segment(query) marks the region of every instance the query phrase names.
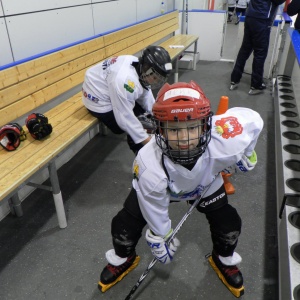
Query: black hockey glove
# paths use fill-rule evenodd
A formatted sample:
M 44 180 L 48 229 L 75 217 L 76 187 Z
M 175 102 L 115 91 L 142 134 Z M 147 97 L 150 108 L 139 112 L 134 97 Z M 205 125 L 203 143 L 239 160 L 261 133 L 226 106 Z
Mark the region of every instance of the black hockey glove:
M 31 113 L 27 118 L 25 122 L 28 129 L 32 137 L 37 140 L 40 140 L 51 134 L 52 130 L 52 126 L 48 122 L 48 118 L 42 114 L 38 113 Z
M 12 124 L 7 124 L 0 128 L 0 143 L 2 147 L 8 151 L 13 151 L 17 149 L 19 147 L 21 139 L 20 138 L 20 131 L 18 127 Z
M 148 134 L 154 134 L 156 130 L 157 127 L 152 115 L 150 113 L 146 112 L 144 114 L 140 115 L 137 117 L 140 122 L 145 130 Z

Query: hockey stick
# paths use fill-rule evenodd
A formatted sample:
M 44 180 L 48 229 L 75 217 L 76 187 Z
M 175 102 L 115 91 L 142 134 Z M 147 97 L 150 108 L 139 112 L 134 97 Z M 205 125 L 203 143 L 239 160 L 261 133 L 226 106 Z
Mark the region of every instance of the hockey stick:
M 217 177 L 218 175 L 213 179 L 213 180 L 204 190 L 199 198 L 194 202 L 186 213 L 173 231 L 172 235 L 168 238 L 167 242 L 168 246 L 170 243 L 181 228 L 183 224 L 192 212 L 197 205 L 198 205 Z M 156 259 L 158 258 L 154 258 L 148 266 L 147 268 L 138 280 L 129 293 L 124 300 L 128 300 L 132 298 L 132 296 L 151 270 L 158 260 Z

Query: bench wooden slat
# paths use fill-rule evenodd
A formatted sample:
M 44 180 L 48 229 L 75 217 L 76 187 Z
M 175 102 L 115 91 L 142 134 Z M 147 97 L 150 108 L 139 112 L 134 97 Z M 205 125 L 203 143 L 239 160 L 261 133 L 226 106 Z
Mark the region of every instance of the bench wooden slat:
M 0 115 L 3 116 L 0 120 L 0 126 L 20 117 L 51 100 L 66 91 L 82 83 L 84 78 L 84 74 L 87 68 L 108 57 L 115 55 L 130 54 L 134 54 L 140 51 L 149 45 L 152 44 L 178 29 L 178 10 L 174 12 L 164 15 L 99 38 L 62 50 L 57 53 L 50 54 L 0 72 L 0 80 L 2 77 L 2 88 L 0 91 Z
M 178 29 L 178 24 L 173 24 L 165 23 L 158 26 L 139 33 L 133 36 L 120 40 L 112 45 L 106 46 L 106 53 L 107 57 L 109 57 L 117 54 L 120 55 L 120 53 L 134 54 L 142 50 L 146 47 L 163 38 L 167 35 L 172 33 Z M 118 36 L 120 34 L 115 34 Z
M 81 84 L 84 76 L 85 70 L 83 70 L 53 85 L 47 87 L 41 91 L 39 91 L 23 99 L 22 100 L 0 110 L 1 117 L 0 122 L 0 126 L 20 117 L 27 113 L 29 111 L 33 111 L 41 105 L 52 99 L 57 96 L 67 91 L 75 85 Z
M 41 57 L 7 69 L 0 71 L 0 89 L 2 89 L 18 83 L 31 77 L 35 76 L 48 70 L 64 64 L 77 58 L 96 51 L 104 47 L 104 41 L 102 36 L 97 38 L 69 48 Z
M 119 36 L 115 34 L 110 34 L 105 36 L 105 44 L 104 41 L 104 37 L 102 36 L 62 50 L 50 54 L 7 69 L 0 72 L 0 89 L 2 89 L 27 79 L 43 72 L 50 68 L 54 68 L 60 65 L 73 60 L 79 57 L 95 51 L 122 39 L 152 27 L 159 22 L 165 22 L 174 19 L 178 19 L 178 13 L 175 11 L 162 17 L 153 19 L 141 24 L 143 25 L 138 24 L 119 31 Z
M 117 43 L 119 41 L 135 35 L 142 32 L 160 25 L 169 21 L 172 20 L 171 22 L 174 24 L 178 24 L 179 14 L 178 16 L 178 11 L 174 11 L 174 12 L 146 21 L 146 22 L 135 25 L 129 27 L 112 33 L 104 36 L 104 40 L 105 46 L 106 46 Z
M 131 46 L 126 49 L 120 50 L 116 52 L 114 51 L 118 50 L 114 47 L 111 48 L 113 49 L 107 48 L 111 56 L 116 55 L 125 55 L 129 53 L 127 52 L 133 53 L 137 53 L 137 52 L 142 50 L 148 46 L 152 44 L 165 37 L 165 32 L 159 32 L 150 37 L 146 38 L 143 40 L 136 43 L 132 46 Z M 170 27 L 168 33 L 172 33 L 174 31 L 178 29 L 178 28 L 179 27 L 174 25 L 171 29 Z
M 170 45 L 185 45 L 183 46 L 188 47 L 191 45 L 196 41 L 197 41 L 199 37 L 194 35 L 175 35 L 166 41 L 160 44 L 160 46 L 164 47 L 169 53 L 172 59 L 178 56 L 184 49 L 182 48 L 170 48 Z
M 43 73 L 31 78 L 16 85 L 7 88 L 0 91 L 0 108 L 7 106 L 18 100 L 23 98 L 33 93 L 37 90 L 41 90 L 46 87 L 65 78 L 67 78 L 71 75 L 83 70 L 85 71 L 88 67 L 98 62 L 106 57 L 106 52 L 104 48 L 93 53 L 77 59 Z M 72 86 L 67 89 L 69 89 L 83 81 L 83 76 L 80 82 L 73 82 Z

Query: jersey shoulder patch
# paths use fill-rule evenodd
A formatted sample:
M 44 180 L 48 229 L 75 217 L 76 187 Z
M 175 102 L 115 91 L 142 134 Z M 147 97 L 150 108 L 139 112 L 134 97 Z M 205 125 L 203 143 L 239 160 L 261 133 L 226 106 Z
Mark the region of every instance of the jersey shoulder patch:
M 237 135 L 239 135 L 243 132 L 243 128 L 242 126 L 236 117 L 232 116 L 229 116 L 225 117 L 215 121 L 214 127 L 217 134 L 219 134 L 221 137 L 226 139 L 233 138 Z
M 146 169 L 146 168 L 143 162 L 140 160 L 135 159 L 133 165 L 133 175 L 134 179 L 139 180 L 139 179 L 143 173 Z
M 135 89 L 136 85 L 135 87 L 135 83 L 132 79 L 131 80 L 128 76 L 125 81 L 124 86 L 125 90 L 129 92 L 129 93 L 133 93 Z

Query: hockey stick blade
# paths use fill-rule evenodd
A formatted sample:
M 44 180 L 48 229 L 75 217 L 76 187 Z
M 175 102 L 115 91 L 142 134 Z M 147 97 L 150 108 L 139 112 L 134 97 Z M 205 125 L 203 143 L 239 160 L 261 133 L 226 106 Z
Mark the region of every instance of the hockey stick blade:
M 136 284 L 133 287 L 130 292 L 126 297 L 125 300 L 130 300 L 137 289 L 145 278 L 156 263 L 157 262 L 157 258 L 154 258 L 148 266 L 147 268 L 138 280 Z
M 177 225 L 172 234 L 167 241 L 168 246 L 181 228 L 183 224 L 194 209 L 200 202 L 211 186 L 219 174 L 212 180 L 212 181 L 204 190 L 199 198 L 197 200 L 196 199 L 192 205 L 181 220 Z M 149 273 L 152 268 L 153 268 L 157 261 L 157 258 L 154 258 L 140 277 L 129 293 L 126 297 L 125 300 L 130 300 L 137 289 Z

